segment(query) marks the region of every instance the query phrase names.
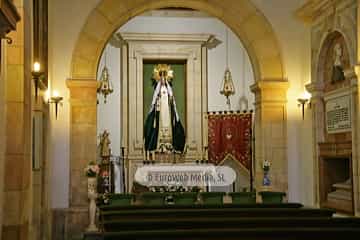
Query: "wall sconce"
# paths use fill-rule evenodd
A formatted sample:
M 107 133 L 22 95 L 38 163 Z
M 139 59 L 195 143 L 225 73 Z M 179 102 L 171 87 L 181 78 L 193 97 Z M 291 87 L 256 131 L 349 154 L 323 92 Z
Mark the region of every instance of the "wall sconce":
M 42 79 L 44 76 L 44 72 L 41 71 L 41 66 L 39 62 L 35 62 L 33 66 L 33 69 L 32 74 L 34 83 L 35 91 L 35 96 L 36 102 L 38 97 L 38 92 L 39 88 L 44 88 L 44 85 Z
M 63 97 L 59 96 L 59 93 L 56 91 L 54 91 L 53 96 L 52 95 L 48 101 L 48 103 L 54 103 L 55 105 L 55 116 L 57 120 L 58 112 L 58 105 L 61 104 L 62 104 Z
M 311 103 L 310 100 L 311 96 L 308 92 L 304 91 L 302 95 L 297 99 L 298 103 L 298 106 L 301 107 L 302 111 L 302 118 L 304 121 L 305 108 L 305 104 L 307 103 L 309 104 L 309 108 L 311 107 Z

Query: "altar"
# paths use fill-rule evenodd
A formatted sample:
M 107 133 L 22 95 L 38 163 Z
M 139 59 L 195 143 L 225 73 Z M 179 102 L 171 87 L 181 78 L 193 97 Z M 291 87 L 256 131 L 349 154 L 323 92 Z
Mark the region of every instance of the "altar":
M 239 191 L 244 188 L 252 189 L 253 176 L 252 141 L 252 112 L 230 112 L 218 113 L 214 112 L 208 113 L 206 117 L 209 121 L 208 132 L 208 136 L 209 146 L 204 148 L 200 156 L 194 159 L 186 159 L 187 145 L 181 153 L 174 151 L 162 152 L 158 150 L 144 153 L 143 158 L 135 159 L 131 159 L 125 153 L 125 148 L 122 149 L 122 154 L 114 160 L 108 161 L 106 157 L 102 165 L 104 169 L 101 172 L 102 183 L 111 181 L 112 185 L 108 188 L 107 192 L 134 192 L 134 182 L 143 186 L 150 187 L 169 187 L 173 186 L 192 187 L 199 187 L 204 191 Z M 216 168 L 221 166 L 230 168 L 222 173 L 228 178 L 225 184 L 215 184 L 208 179 L 205 182 L 204 178 L 211 176 L 207 173 L 216 172 Z M 195 182 L 198 176 L 202 181 Z M 131 166 L 133 172 L 130 172 L 129 166 Z M 104 171 L 110 175 L 102 174 Z M 216 178 L 216 174 L 211 178 Z
M 207 50 L 206 43 L 211 36 L 206 34 L 158 34 L 118 33 L 118 37 L 126 44 L 122 45 L 121 57 L 123 65 L 121 69 L 122 82 L 121 91 L 122 100 L 121 107 L 121 143 L 124 150 L 126 185 L 128 192 L 132 187 L 136 170 L 143 165 L 145 161 L 168 163 L 178 162 L 186 163 L 205 158 L 204 149 L 207 145 L 207 87 L 207 73 L 206 69 Z M 178 115 L 185 130 L 186 139 L 184 151 L 170 154 L 165 154 L 146 151 L 144 143 L 144 127 L 145 119 L 152 101 L 153 89 L 151 75 L 147 75 L 148 71 L 152 72 L 155 65 L 160 63 L 170 65 L 175 75 L 172 89 L 174 93 Z

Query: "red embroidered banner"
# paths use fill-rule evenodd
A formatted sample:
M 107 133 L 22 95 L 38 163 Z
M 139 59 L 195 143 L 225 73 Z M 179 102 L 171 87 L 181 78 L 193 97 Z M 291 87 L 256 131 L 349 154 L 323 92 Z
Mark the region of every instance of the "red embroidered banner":
M 218 164 L 229 154 L 243 165 L 246 169 L 250 169 L 251 165 L 250 146 L 251 148 L 251 139 L 252 113 L 247 113 L 243 114 L 237 113 L 232 113 L 228 114 L 208 114 L 208 155 L 210 163 Z

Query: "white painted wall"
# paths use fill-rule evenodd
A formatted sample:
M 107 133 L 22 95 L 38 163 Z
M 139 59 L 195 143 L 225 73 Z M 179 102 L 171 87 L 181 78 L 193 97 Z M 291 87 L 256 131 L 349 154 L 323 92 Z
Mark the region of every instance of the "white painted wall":
M 208 91 L 209 111 L 228 110 L 225 97 L 219 93 L 226 66 L 226 29 L 228 29 L 229 66 L 231 71 L 236 91 L 235 95 L 231 96 L 232 110 L 240 110 L 239 99 L 243 93 L 249 100 L 251 106 L 253 106 L 254 96 L 249 90 L 249 86 L 254 82 L 252 70 L 248 56 L 239 39 L 219 20 L 212 18 L 196 18 L 162 17 L 135 17 L 117 31 L 119 32 L 156 33 L 183 33 L 190 34 L 203 33 L 216 35 L 215 36 L 224 43 L 208 51 Z M 108 44 L 102 56 L 98 73 L 98 80 L 105 63 L 105 54 L 107 54 L 107 64 L 110 71 L 111 81 L 114 87 L 114 94 L 110 95 L 108 103 L 104 104 L 100 101 L 98 113 L 98 134 L 105 129 L 109 130 L 111 134 L 112 148 L 114 154 L 118 153 L 120 148 L 120 79 L 120 50 Z
M 69 204 L 69 171 L 70 167 L 69 152 L 70 147 L 69 144 L 69 124 L 70 120 L 69 105 L 69 91 L 66 85 L 66 80 L 69 76 L 71 64 L 72 54 L 78 36 L 90 12 L 100 0 L 58 0 L 49 2 L 49 76 L 50 90 L 55 90 L 59 91 L 60 95 L 64 97 L 63 105 L 59 109 L 59 115 L 56 121 L 53 112 L 50 113 L 51 118 L 49 123 L 50 127 L 50 131 L 49 158 L 51 162 L 52 171 L 51 172 L 52 176 L 51 187 L 52 193 L 51 198 L 52 208 L 67 208 Z
M 301 121 L 300 110 L 296 105 L 296 98 L 303 88 L 303 84 L 309 80 L 309 72 L 310 34 L 306 28 L 293 18 L 293 11 L 306 0 L 294 0 L 290 1 L 276 0 L 253 0 L 260 10 L 270 21 L 278 37 L 283 53 L 286 75 L 290 83 L 288 107 L 288 116 L 289 120 L 288 129 L 289 183 L 290 199 L 295 201 L 299 200 L 307 204 L 312 203 L 312 168 L 310 144 L 308 140 L 311 135 L 310 130 L 306 129 L 300 135 L 302 125 L 308 123 Z M 49 65 L 51 89 L 57 89 L 65 100 L 63 105 L 60 109 L 59 120 L 51 119 L 50 126 L 51 136 L 50 155 L 52 170 L 52 180 L 51 184 L 52 194 L 52 208 L 68 208 L 69 190 L 69 104 L 68 100 L 69 94 L 65 81 L 69 77 L 72 54 L 79 33 L 85 23 L 87 16 L 100 0 L 54 0 L 49 2 Z M 217 110 L 224 109 L 226 99 L 218 94 L 224 69 L 220 67 L 218 71 L 212 71 L 209 67 L 209 74 L 211 78 L 209 86 L 209 110 Z M 238 54 L 233 55 L 234 51 L 241 51 L 237 49 L 231 49 L 231 55 L 230 66 L 238 93 L 239 93 L 239 78 L 235 76 L 241 76 L 239 69 L 242 64 L 240 60 L 233 60 Z M 209 52 L 209 64 L 214 64 L 225 61 L 224 53 L 215 53 L 221 50 L 224 44 Z M 225 31 L 214 21 L 212 26 L 209 22 L 205 29 L 196 29 L 201 32 L 215 32 L 222 37 Z M 196 30 L 192 25 L 187 25 L 186 29 Z M 211 55 L 218 55 L 218 59 L 211 60 Z M 236 97 L 231 100 L 235 109 Z M 182 32 L 183 28 L 178 28 L 175 32 Z M 238 41 L 231 37 L 231 42 Z
M 107 101 L 108 102 L 104 103 L 104 98 L 102 95 L 98 97 L 98 105 L 97 120 L 98 118 L 97 126 L 98 136 L 105 130 L 110 131 L 110 136 L 112 154 L 116 156 L 120 155 L 121 144 L 120 141 L 121 137 L 120 118 L 120 57 L 120 49 L 114 47 L 108 44 L 104 50 L 103 54 L 101 58 L 98 70 L 98 80 L 100 80 L 102 71 L 105 65 L 105 57 L 106 59 L 106 65 L 109 71 L 110 80 L 112 84 L 114 91 L 113 93 L 107 96 Z M 98 139 L 98 145 L 100 140 Z

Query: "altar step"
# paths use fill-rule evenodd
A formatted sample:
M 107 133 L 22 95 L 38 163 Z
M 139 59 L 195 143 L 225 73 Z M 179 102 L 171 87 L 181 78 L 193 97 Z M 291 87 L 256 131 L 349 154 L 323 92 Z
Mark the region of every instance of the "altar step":
M 102 233 L 95 233 L 86 235 L 86 239 L 91 240 L 166 240 L 207 240 L 211 239 L 232 240 L 238 239 L 245 240 L 280 240 L 315 239 L 338 240 L 346 239 L 355 236 L 359 234 L 359 229 L 349 228 L 336 228 L 332 229 L 326 228 L 304 228 L 300 227 L 288 228 L 279 228 L 275 229 L 271 228 L 249 228 L 237 229 L 224 227 L 217 229 L 210 228 L 202 229 L 180 229 L 176 230 L 170 229 L 146 231 L 131 231 Z
M 145 239 L 158 239 L 173 239 L 177 240 L 194 239 L 255 239 L 259 240 L 266 239 L 328 239 L 345 239 L 353 234 L 360 235 L 360 218 L 332 218 L 334 211 L 327 209 L 315 209 L 305 208 L 298 204 L 271 204 L 227 205 L 218 206 L 206 206 L 202 205 L 182 206 L 160 206 L 156 207 L 144 206 L 135 206 L 121 207 L 105 206 L 101 207 L 101 225 L 103 232 L 99 233 L 87 233 L 83 236 L 86 240 Z
M 233 217 L 237 218 L 266 217 L 273 218 L 274 216 L 279 217 L 319 217 L 329 218 L 333 215 L 334 211 L 327 209 L 322 209 L 302 208 L 300 204 L 247 204 L 241 205 L 225 204 L 220 206 L 219 205 L 211 206 L 201 205 L 181 206 L 167 205 L 155 207 L 145 206 L 138 206 L 118 207 L 112 206 L 100 207 L 100 216 L 101 222 L 119 220 L 137 220 L 141 219 L 144 220 L 148 219 L 153 220 L 160 219 L 177 220 L 183 218 L 190 218 L 205 217 L 210 219 L 212 218 Z
M 142 220 L 142 219 L 128 221 L 127 219 L 119 220 L 105 221 L 105 232 L 141 231 L 148 231 L 172 229 L 175 231 L 179 230 L 204 229 L 221 229 L 225 227 L 229 229 L 235 229 L 264 228 L 281 229 L 304 228 L 302 229 L 324 228 L 328 229 L 333 228 L 360 228 L 360 219 L 338 218 L 326 219 L 328 218 L 306 218 L 304 217 L 300 218 L 286 217 L 260 218 L 256 217 L 246 218 L 233 217 L 231 218 L 227 217 L 215 218 L 204 218 L 199 217 L 195 218 L 189 218 L 175 219 L 171 218 Z

